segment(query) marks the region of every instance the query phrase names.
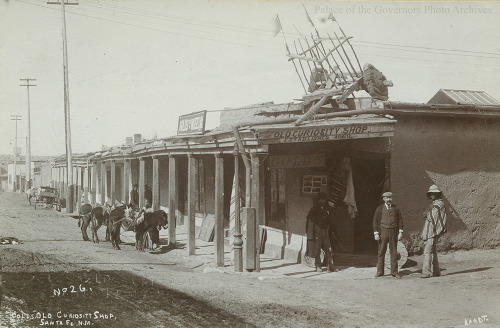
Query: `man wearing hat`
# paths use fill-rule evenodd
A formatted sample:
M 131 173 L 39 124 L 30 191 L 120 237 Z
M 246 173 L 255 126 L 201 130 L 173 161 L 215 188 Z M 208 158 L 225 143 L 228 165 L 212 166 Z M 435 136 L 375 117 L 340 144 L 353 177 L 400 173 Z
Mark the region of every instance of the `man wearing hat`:
M 373 221 L 374 239 L 379 242 L 378 249 L 378 256 L 376 277 L 384 276 L 384 262 L 388 244 L 390 248 L 391 270 L 391 275 L 397 278 L 401 278 L 398 272 L 397 257 L 397 242 L 402 238 L 403 228 L 403 220 L 400 210 L 392 202 L 392 192 L 384 192 L 382 196 L 384 203 L 377 208 L 374 215 Z
M 307 244 L 307 255 L 315 259 L 316 272 L 322 272 L 320 254 L 322 249 L 324 250 L 327 264 L 327 272 L 331 272 L 333 269 L 333 251 L 330 242 L 328 233 L 330 222 L 330 218 L 333 208 L 327 204 L 327 197 L 325 193 L 321 192 L 318 195 L 317 203 L 311 208 L 307 216 L 306 224 Z
M 439 237 L 446 232 L 446 221 L 447 221 L 445 204 L 442 199 L 442 193 L 436 185 L 431 185 L 426 194 L 428 199 L 432 199 L 432 202 L 424 214 L 425 221 L 422 233 L 422 239 L 425 241 L 423 266 L 422 271 L 422 278 L 429 278 L 431 275 L 435 277 L 440 276 L 440 272 L 436 248 Z

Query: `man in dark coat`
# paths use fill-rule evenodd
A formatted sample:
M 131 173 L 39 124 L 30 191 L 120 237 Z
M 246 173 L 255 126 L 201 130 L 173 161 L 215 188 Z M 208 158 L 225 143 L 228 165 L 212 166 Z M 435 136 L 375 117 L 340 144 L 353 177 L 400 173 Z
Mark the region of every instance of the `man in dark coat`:
M 317 203 L 311 208 L 307 216 L 306 224 L 307 244 L 307 255 L 315 259 L 316 272 L 322 272 L 320 254 L 322 249 L 324 250 L 327 264 L 327 272 L 331 272 L 333 269 L 333 251 L 330 242 L 328 232 L 330 222 L 330 218 L 333 208 L 327 204 L 327 198 L 325 193 L 319 192 Z
M 378 256 L 376 277 L 384 276 L 384 262 L 388 244 L 390 248 L 391 268 L 391 275 L 397 278 L 401 278 L 398 272 L 397 257 L 397 242 L 402 238 L 403 228 L 403 220 L 399 208 L 392 204 L 392 192 L 384 192 L 382 196 L 384 201 L 384 203 L 377 208 L 374 215 L 373 221 L 374 239 L 379 242 L 378 249 Z
M 130 193 L 130 203 L 134 209 L 138 209 L 139 207 L 139 199 L 138 186 L 136 183 L 133 187 L 133 188 Z

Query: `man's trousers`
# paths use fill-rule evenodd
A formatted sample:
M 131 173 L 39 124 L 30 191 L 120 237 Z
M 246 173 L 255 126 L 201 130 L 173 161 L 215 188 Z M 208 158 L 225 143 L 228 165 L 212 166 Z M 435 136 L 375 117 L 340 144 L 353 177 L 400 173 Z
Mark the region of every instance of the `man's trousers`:
M 435 237 L 427 239 L 425 242 L 424 255 L 422 273 L 424 275 L 440 276 L 440 271 L 436 247 L 439 237 L 435 235 Z
M 387 249 L 388 244 L 390 249 L 391 269 L 391 275 L 395 275 L 398 273 L 397 252 L 397 245 L 398 241 L 397 239 L 399 231 L 397 228 L 391 229 L 381 228 L 381 232 L 380 237 L 378 249 L 377 274 L 384 274 L 384 268 L 385 256 Z

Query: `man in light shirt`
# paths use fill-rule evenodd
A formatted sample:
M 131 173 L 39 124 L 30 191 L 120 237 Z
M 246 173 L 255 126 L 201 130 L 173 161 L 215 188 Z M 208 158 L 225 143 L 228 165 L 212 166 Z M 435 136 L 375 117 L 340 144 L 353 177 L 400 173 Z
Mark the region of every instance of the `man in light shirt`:
M 382 196 L 384 203 L 377 208 L 374 215 L 373 222 L 374 237 L 377 242 L 378 240 L 378 251 L 377 270 L 376 277 L 384 276 L 384 262 L 388 244 L 389 245 L 391 262 L 391 275 L 396 278 L 401 278 L 398 272 L 397 257 L 397 242 L 402 238 L 403 228 L 403 220 L 399 208 L 392 203 L 392 192 L 384 192 Z

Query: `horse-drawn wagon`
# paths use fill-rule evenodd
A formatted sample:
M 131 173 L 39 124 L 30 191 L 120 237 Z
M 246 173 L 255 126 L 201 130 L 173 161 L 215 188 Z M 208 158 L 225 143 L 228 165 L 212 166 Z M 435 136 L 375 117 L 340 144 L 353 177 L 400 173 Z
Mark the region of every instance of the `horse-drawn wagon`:
M 61 211 L 61 207 L 58 189 L 46 186 L 41 186 L 43 187 L 39 187 L 36 195 L 34 198 L 34 203 L 35 209 L 40 205 L 45 208 L 54 208 L 54 206 L 57 211 Z M 30 202 L 31 205 L 31 199 Z

